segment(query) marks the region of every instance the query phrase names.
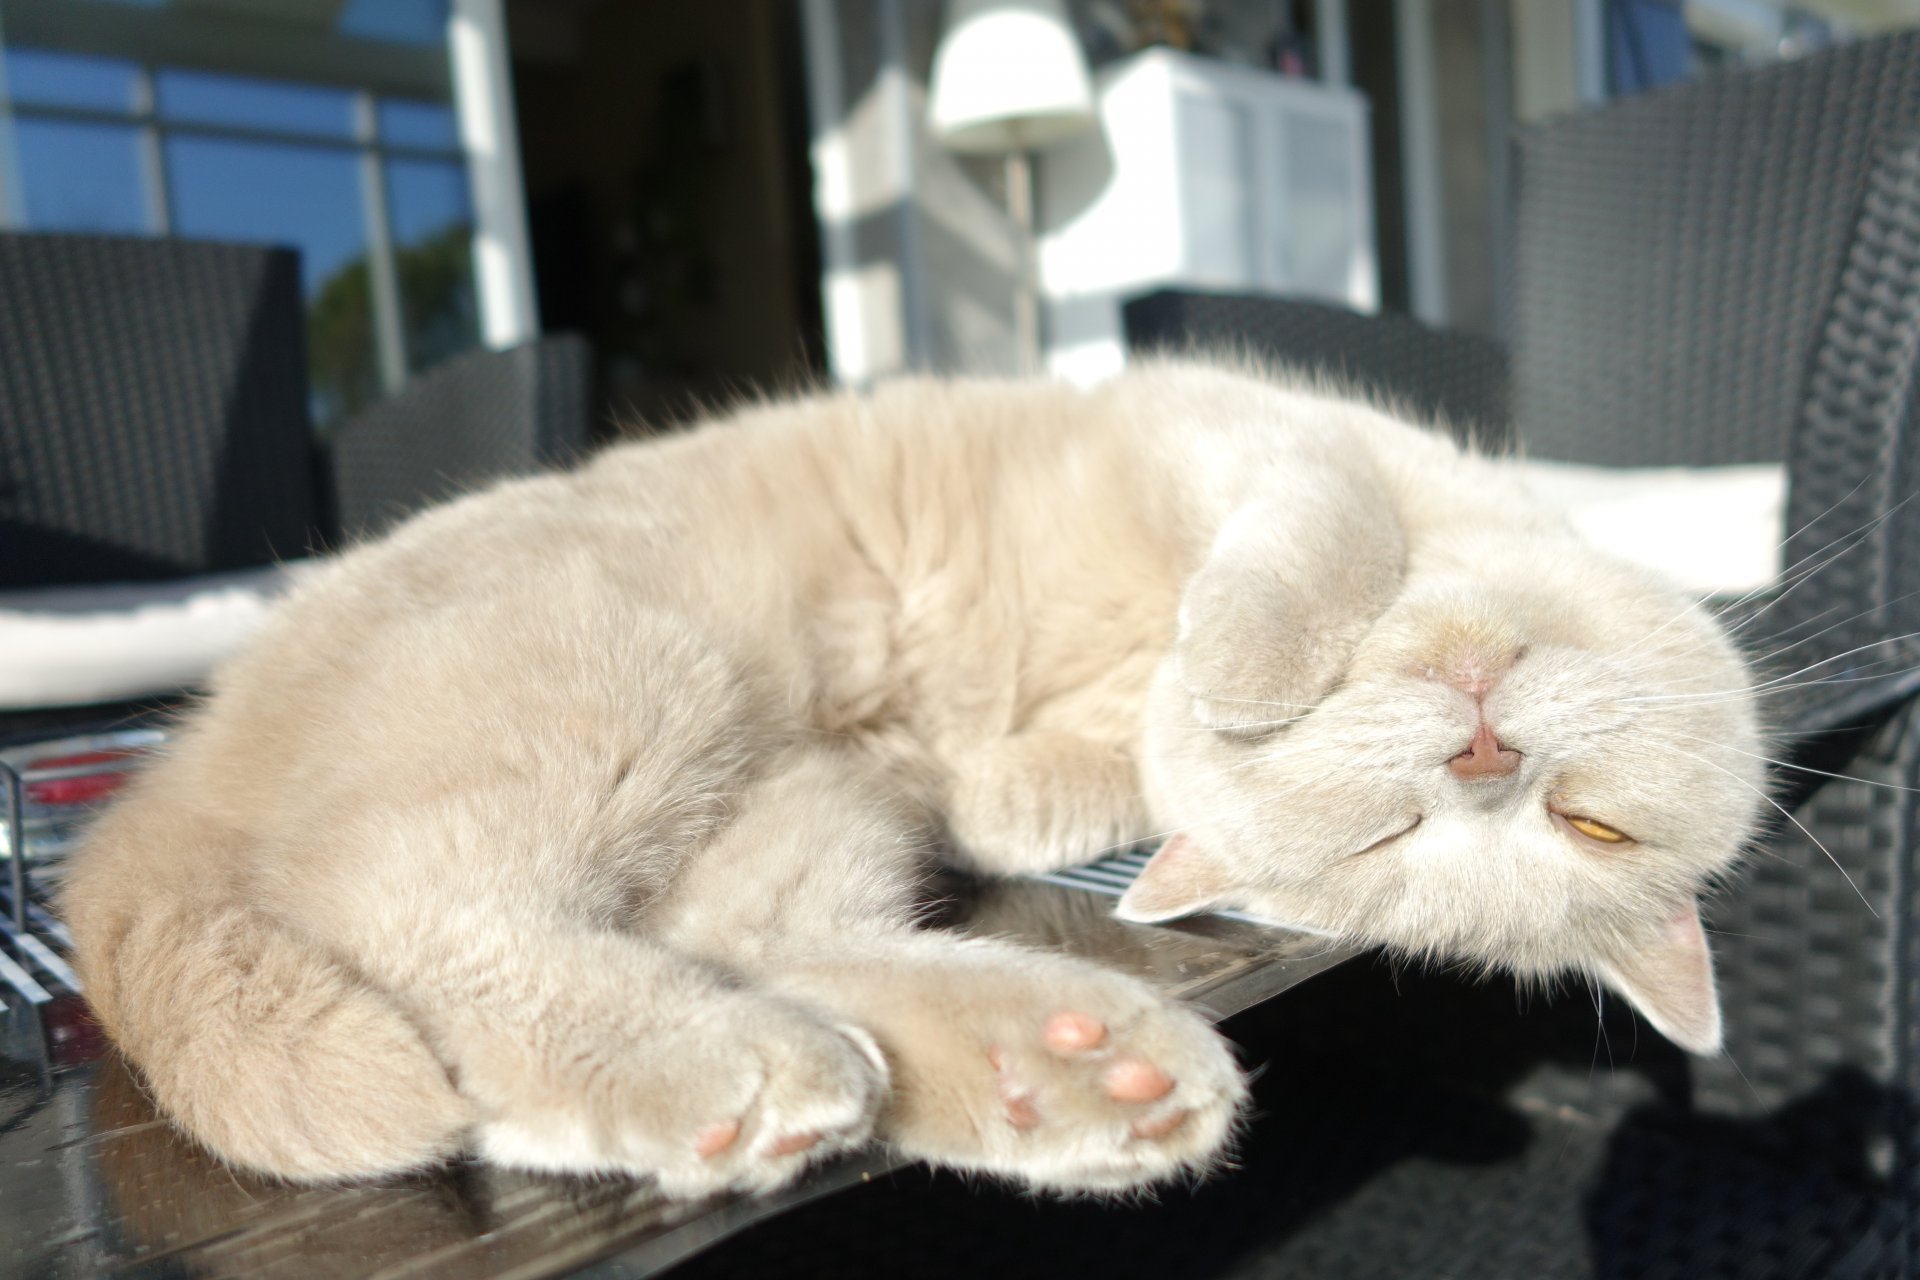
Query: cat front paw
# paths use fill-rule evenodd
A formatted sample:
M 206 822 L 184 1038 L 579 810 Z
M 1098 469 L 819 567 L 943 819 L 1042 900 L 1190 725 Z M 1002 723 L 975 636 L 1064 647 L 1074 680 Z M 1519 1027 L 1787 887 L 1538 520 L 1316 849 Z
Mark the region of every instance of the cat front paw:
M 583 1046 L 565 1075 L 542 1082 L 525 1081 L 477 1132 L 478 1154 L 498 1164 L 555 1172 L 612 1172 L 653 1178 L 669 1196 L 693 1199 L 720 1192 L 766 1190 L 788 1182 L 812 1162 L 862 1144 L 869 1136 L 888 1083 L 886 1063 L 870 1036 L 857 1028 L 832 1025 L 784 1002 L 741 996 L 727 1010 L 709 1010 L 693 1025 L 654 1032 L 623 1045 Z
M 953 860 L 987 875 L 1020 875 L 1042 873 L 1083 862 L 1103 850 L 1127 844 L 1150 828 L 1134 761 L 1122 751 L 1069 733 L 1021 732 L 991 742 L 958 760 L 946 814 Z

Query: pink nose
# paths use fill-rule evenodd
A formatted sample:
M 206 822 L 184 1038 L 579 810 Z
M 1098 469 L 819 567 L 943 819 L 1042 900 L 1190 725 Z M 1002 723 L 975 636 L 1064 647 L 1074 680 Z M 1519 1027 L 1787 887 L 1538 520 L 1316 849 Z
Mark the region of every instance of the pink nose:
M 1482 722 L 1467 747 L 1448 761 L 1448 767 L 1454 776 L 1464 781 L 1508 777 L 1518 770 L 1522 753 L 1508 748 L 1497 738 L 1490 726 Z
M 1483 699 L 1502 679 L 1510 668 L 1511 663 L 1502 663 L 1490 670 L 1476 665 L 1463 669 L 1451 669 L 1438 674 L 1438 678 L 1444 683 L 1467 693 L 1477 699 Z

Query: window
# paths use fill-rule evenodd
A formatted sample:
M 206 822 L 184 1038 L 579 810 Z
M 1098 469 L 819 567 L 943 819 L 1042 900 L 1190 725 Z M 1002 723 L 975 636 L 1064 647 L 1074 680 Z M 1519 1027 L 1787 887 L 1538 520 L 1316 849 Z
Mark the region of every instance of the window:
M 301 252 L 315 420 L 323 426 L 394 389 L 413 373 L 479 342 L 472 245 L 474 217 L 449 84 L 445 46 L 448 0 L 355 0 L 313 11 L 337 12 L 327 33 L 259 20 L 209 16 L 146 0 L 77 0 L 13 9 L 0 2 L 0 160 L 12 152 L 12 172 L 0 175 L 0 223 L 27 229 L 158 235 L 291 245 Z

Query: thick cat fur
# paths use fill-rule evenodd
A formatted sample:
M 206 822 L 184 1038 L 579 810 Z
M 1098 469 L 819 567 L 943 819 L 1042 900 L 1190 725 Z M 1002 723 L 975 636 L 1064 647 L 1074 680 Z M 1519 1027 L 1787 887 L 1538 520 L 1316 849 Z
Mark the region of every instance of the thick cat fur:
M 1754 823 L 1756 737 L 1740 663 L 1709 617 L 1667 588 L 1584 547 L 1501 466 L 1351 399 L 1204 365 L 1164 364 L 1086 391 L 1038 383 L 919 382 L 747 408 L 687 435 L 611 449 L 575 473 L 516 481 L 437 509 L 336 560 L 295 592 L 75 858 L 62 901 L 94 1008 L 176 1123 L 235 1164 L 304 1181 L 389 1173 L 467 1150 L 527 1168 L 652 1174 L 676 1194 L 776 1185 L 819 1156 L 880 1135 L 921 1158 L 1067 1190 L 1125 1188 L 1205 1165 L 1225 1143 L 1245 1086 L 1231 1052 L 1203 1020 L 1135 981 L 1065 957 L 916 929 L 915 890 L 929 848 L 987 874 L 1034 872 L 1178 828 L 1121 909 L 1142 920 L 1233 904 L 1403 948 L 1540 974 L 1572 967 L 1606 979 L 1684 1046 L 1710 1050 L 1720 1032 L 1695 892 L 1733 859 Z M 1600 842 L 1570 819 L 1631 837 Z

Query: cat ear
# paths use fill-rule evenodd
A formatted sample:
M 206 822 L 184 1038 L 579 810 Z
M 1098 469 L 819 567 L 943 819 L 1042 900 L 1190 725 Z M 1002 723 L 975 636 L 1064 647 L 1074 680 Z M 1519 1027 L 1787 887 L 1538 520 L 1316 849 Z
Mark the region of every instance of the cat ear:
M 1195 914 L 1217 904 L 1232 886 L 1225 867 L 1185 833 L 1178 833 L 1164 843 L 1120 901 L 1115 913 L 1122 919 L 1145 924 Z
M 1721 1018 L 1708 946 L 1696 906 L 1690 899 L 1638 946 L 1600 961 L 1597 974 L 1611 987 L 1627 998 L 1650 1024 L 1678 1046 L 1696 1054 L 1713 1054 L 1722 1046 Z

